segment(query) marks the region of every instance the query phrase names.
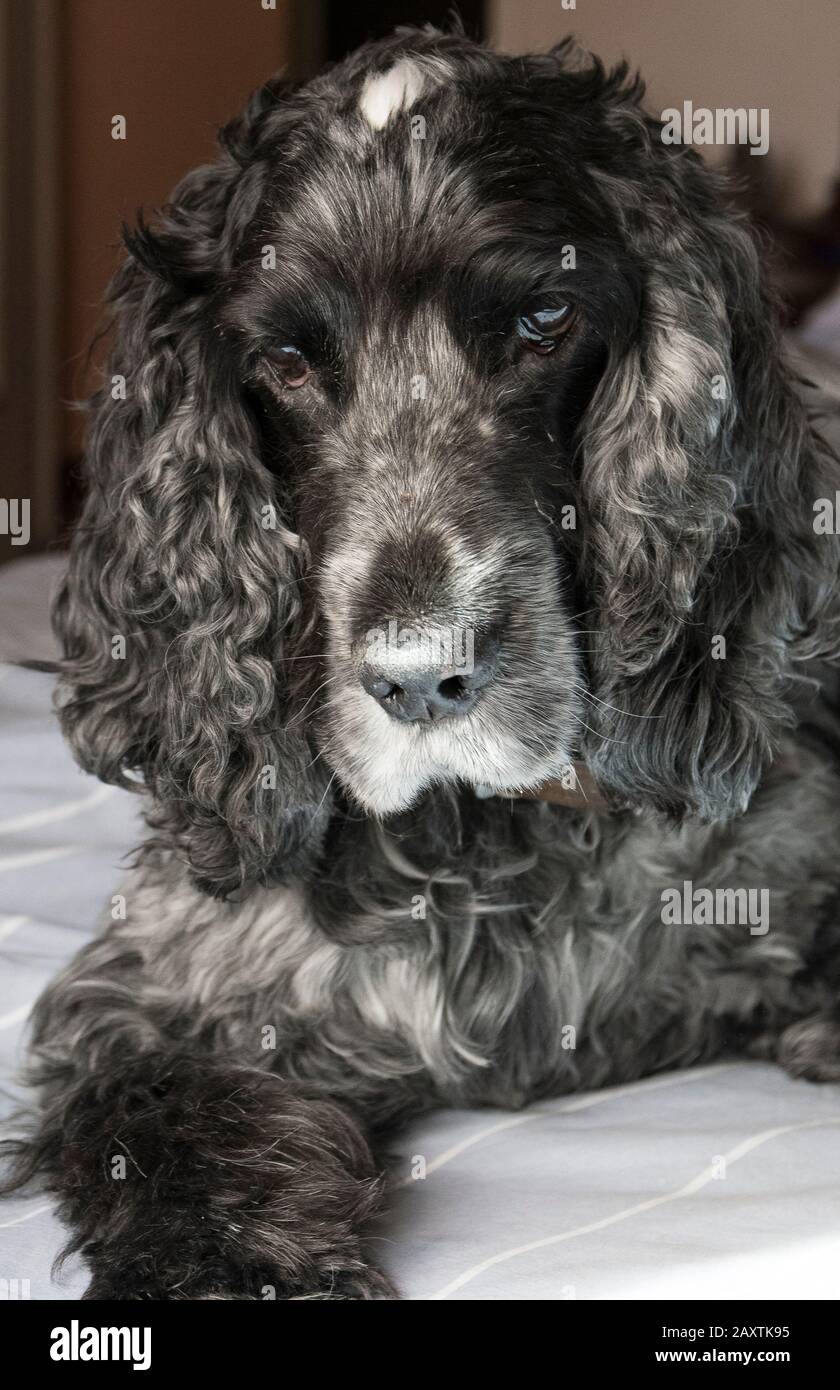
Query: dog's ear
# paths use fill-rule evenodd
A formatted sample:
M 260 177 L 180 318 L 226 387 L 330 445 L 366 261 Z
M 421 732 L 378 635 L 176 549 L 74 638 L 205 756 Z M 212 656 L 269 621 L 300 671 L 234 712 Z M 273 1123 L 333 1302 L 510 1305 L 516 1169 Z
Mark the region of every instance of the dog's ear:
M 221 351 L 209 306 L 218 277 L 231 265 L 260 200 L 264 163 L 256 157 L 266 121 L 277 118 L 278 88 L 259 92 L 244 115 L 223 133 L 224 153 L 217 164 L 195 171 L 182 181 L 154 232 L 142 224 L 126 238 L 129 253 L 111 287 L 116 335 L 104 385 L 94 399 L 86 462 L 88 493 L 54 620 L 64 648 L 59 695 L 61 723 L 81 765 L 108 782 L 137 787 L 139 773 L 154 802 L 149 817 L 162 842 L 187 858 L 196 881 L 208 891 L 224 895 L 251 881 L 301 870 L 324 828 L 328 807 L 305 738 L 288 718 L 282 673 L 284 648 L 299 621 L 299 549 L 276 494 L 277 482 L 260 461 L 260 440 L 239 384 Z
M 814 501 L 839 487 L 834 461 L 813 432 L 781 357 L 774 306 L 767 300 L 754 238 L 722 205 L 722 183 L 688 150 L 662 144 L 659 124 L 640 115 L 635 86 L 624 101 L 613 92 L 609 108 L 613 169 L 596 177 L 644 277 L 641 319 L 633 341 L 616 346 L 581 428 L 585 577 L 595 601 L 592 677 L 594 732 L 586 756 L 600 785 L 628 804 L 651 804 L 671 814 L 723 819 L 745 808 L 789 716 L 784 693 L 791 663 L 838 650 L 837 609 L 832 593 L 838 574 L 837 538 L 814 534 Z

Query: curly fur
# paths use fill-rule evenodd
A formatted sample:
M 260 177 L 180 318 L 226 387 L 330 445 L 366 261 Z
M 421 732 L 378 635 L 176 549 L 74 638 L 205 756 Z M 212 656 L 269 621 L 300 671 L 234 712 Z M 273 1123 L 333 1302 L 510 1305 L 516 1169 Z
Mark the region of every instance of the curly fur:
M 116 334 L 109 374 L 126 377 L 125 399 L 106 382 L 92 406 L 88 498 L 59 605 L 61 724 L 83 768 L 146 795 L 151 834 L 124 889 L 127 907 L 49 988 L 36 1009 L 32 1073 L 42 1104 L 31 1137 L 12 1147 L 11 1185 L 39 1176 L 54 1193 L 92 1272 L 91 1297 L 286 1297 L 390 1297 L 360 1235 L 382 1192 L 370 1146 L 407 1113 L 435 1104 L 520 1104 L 738 1050 L 777 1057 L 798 1075 L 838 1076 L 838 900 L 837 537 L 815 535 L 812 504 L 840 488 L 837 465 L 813 429 L 783 360 L 752 234 L 725 206 L 725 186 L 687 150 L 662 144 L 637 81 L 561 45 L 549 56 L 512 59 L 429 29 L 369 46 L 298 92 L 271 81 L 223 133 L 219 161 L 186 177 L 154 228 L 139 224 L 111 292 Z M 395 724 L 359 684 L 359 641 L 390 617 L 501 635 L 501 672 L 468 716 L 423 730 Z M 661 892 L 687 879 L 699 886 L 767 889 L 772 926 L 764 937 L 730 924 L 664 926 Z M 581 306 L 580 326 L 550 362 L 513 358 L 508 327 L 529 295 L 563 289 Z M 558 773 L 573 756 L 586 759 L 613 808 L 606 817 L 509 797 Z M 299 343 L 318 368 L 317 387 L 284 394 L 269 370 L 272 344 Z M 561 244 L 576 245 L 577 269 L 559 271 Z M 108 1164 L 122 1152 L 129 1172 L 115 1182 Z M 408 134 L 415 110 L 426 122 L 423 141 Z M 577 529 L 561 529 L 564 505 L 576 507 Z

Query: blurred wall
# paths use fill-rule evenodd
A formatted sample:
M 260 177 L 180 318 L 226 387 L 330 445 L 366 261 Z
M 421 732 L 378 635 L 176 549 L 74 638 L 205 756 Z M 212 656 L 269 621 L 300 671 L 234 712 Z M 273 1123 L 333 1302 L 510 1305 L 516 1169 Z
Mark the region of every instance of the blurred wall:
M 497 47 L 512 52 L 543 49 L 573 32 L 582 43 L 610 63 L 626 56 L 648 81 L 648 105 L 653 112 L 691 100 L 696 107 L 756 107 L 770 110 L 770 159 L 787 214 L 798 216 L 820 210 L 827 202 L 833 180 L 840 178 L 840 0 L 651 0 L 578 0 L 572 10 L 558 0 L 488 0 L 488 35 Z M 719 161 L 727 151 L 705 147 L 702 152 Z
M 61 335 L 65 400 L 81 397 L 91 385 L 84 368 L 87 350 L 100 318 L 103 291 L 118 261 L 121 219 L 132 222 L 140 205 L 148 210 L 165 201 L 182 174 L 213 155 L 215 129 L 240 108 L 249 92 L 274 71 L 289 64 L 296 32 L 292 5 L 278 0 L 275 10 L 264 9 L 260 0 L 73 0 L 63 6 L 62 64 L 63 192 L 62 262 L 63 308 Z M 67 407 L 64 414 L 64 446 L 70 457 L 80 451 L 81 418 Z M 112 117 L 126 117 L 126 140 L 112 139 Z
M 54 535 L 59 489 L 60 429 L 59 408 L 59 310 L 61 290 L 59 275 L 60 213 L 58 192 L 60 133 L 59 88 L 59 0 L 0 0 L 0 562 L 22 556 L 27 546 L 41 547 Z M 23 532 L 17 519 L 10 526 L 7 505 L 27 510 Z

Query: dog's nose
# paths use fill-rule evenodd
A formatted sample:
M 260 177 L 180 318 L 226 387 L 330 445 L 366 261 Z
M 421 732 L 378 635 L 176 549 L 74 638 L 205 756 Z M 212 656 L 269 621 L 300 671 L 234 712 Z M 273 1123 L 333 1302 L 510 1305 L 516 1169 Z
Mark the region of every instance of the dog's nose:
M 466 715 L 474 708 L 480 691 L 493 681 L 497 669 L 498 643 L 488 639 L 476 647 L 472 662 L 463 670 L 432 663 L 419 664 L 398 658 L 382 663 L 364 665 L 360 673 L 361 684 L 392 718 L 405 722 L 427 722 Z

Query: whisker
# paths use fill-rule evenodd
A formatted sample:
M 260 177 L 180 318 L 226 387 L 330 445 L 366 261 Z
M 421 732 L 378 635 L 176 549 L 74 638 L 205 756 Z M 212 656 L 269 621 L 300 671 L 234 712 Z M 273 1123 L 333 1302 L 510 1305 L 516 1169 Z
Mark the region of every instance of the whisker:
M 328 659 L 328 653 L 316 653 L 311 655 L 286 656 L 282 658 L 282 664 L 293 661 L 314 660 L 324 660 Z
M 629 741 L 622 739 L 620 740 L 607 735 L 601 731 L 592 729 L 581 717 L 572 711 L 572 716 L 578 724 L 589 732 L 589 733 L 607 743 L 614 744 L 625 744 Z
M 333 772 L 317 808 L 316 807 L 315 817 L 317 815 L 323 805 L 330 790 L 337 776 L 337 772 Z
M 627 717 L 649 720 L 655 720 L 663 718 L 663 715 L 637 713 L 621 709 L 602 700 L 581 686 L 576 691 L 585 698 L 605 708 Z
M 286 729 L 292 728 L 305 714 L 318 693 L 328 685 L 336 683 L 337 677 L 333 676 L 328 676 L 306 700 L 303 706 L 286 725 Z

